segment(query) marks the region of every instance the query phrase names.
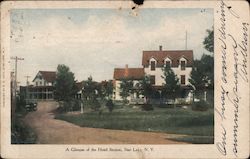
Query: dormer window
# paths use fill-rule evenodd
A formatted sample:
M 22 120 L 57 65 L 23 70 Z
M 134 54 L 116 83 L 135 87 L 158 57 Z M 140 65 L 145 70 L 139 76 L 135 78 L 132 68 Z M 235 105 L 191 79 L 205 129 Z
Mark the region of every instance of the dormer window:
M 167 56 L 164 60 L 164 67 L 171 67 L 172 63 L 172 60 L 168 57 Z
M 155 61 L 151 61 L 150 63 L 151 69 L 151 71 L 154 71 L 156 66 L 156 62 Z
M 166 67 L 170 67 L 169 68 L 171 67 L 171 62 L 170 61 L 166 61 L 165 63 Z
M 185 61 L 181 61 L 181 70 L 185 70 L 186 64 L 186 62 Z

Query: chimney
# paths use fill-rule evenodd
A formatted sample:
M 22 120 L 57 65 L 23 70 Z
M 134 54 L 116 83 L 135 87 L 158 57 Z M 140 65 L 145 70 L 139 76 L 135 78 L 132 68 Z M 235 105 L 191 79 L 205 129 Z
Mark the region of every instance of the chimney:
M 128 71 L 129 73 L 128 68 L 128 64 L 126 64 L 125 67 L 124 76 L 127 77 L 128 75 Z
M 159 51 L 162 51 L 162 45 L 159 46 Z

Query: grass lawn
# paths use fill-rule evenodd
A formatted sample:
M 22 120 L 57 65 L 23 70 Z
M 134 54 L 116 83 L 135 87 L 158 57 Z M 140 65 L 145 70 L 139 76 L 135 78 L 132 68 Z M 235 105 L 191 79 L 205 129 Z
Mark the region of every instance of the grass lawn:
M 107 110 L 103 111 L 101 115 L 97 112 L 87 112 L 83 114 L 74 115 L 64 114 L 56 114 L 55 118 L 67 121 L 83 127 L 103 128 L 107 129 L 130 130 L 140 131 L 155 132 L 162 132 L 178 134 L 183 134 L 188 135 L 187 137 L 179 138 L 172 140 L 184 141 L 192 143 L 213 143 L 214 129 L 214 114 L 212 108 L 204 112 L 198 111 L 194 111 L 189 108 L 188 109 L 178 108 L 161 108 L 155 107 L 153 111 L 143 111 L 138 108 L 132 108 L 132 106 L 125 106 L 120 108 L 114 109 L 112 113 L 109 113 Z

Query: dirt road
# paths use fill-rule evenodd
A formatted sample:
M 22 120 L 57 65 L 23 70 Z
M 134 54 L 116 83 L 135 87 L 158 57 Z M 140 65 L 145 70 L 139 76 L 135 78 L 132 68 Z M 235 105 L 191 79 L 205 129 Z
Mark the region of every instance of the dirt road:
M 25 118 L 25 122 L 34 129 L 38 137 L 38 143 L 41 144 L 176 144 L 181 142 L 177 142 L 173 141 L 167 139 L 173 135 L 169 134 L 161 133 L 141 132 L 135 131 L 111 130 L 106 129 L 92 128 L 80 127 L 76 125 L 69 123 L 65 121 L 59 120 L 54 119 L 54 115 L 51 111 L 57 108 L 58 104 L 55 102 L 39 102 L 38 105 L 38 111 L 29 113 Z

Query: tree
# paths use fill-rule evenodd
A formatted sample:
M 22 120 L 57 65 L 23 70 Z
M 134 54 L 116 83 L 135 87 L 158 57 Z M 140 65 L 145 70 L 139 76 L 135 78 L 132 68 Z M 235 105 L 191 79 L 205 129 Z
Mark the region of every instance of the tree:
M 57 68 L 55 84 L 55 98 L 59 101 L 70 101 L 74 96 L 77 92 L 75 79 L 74 75 L 75 74 L 71 72 L 68 66 L 61 64 L 59 64 Z
M 210 55 L 203 54 L 200 60 L 195 60 L 193 66 L 189 81 L 191 85 L 193 85 L 195 89 L 194 94 L 195 92 L 195 96 L 201 100 L 203 100 L 203 98 L 206 94 L 205 92 L 209 91 L 208 92 L 208 96 L 210 96 L 210 102 L 213 103 L 213 98 L 214 78 L 214 57 Z M 214 31 L 213 29 L 211 30 L 207 30 L 208 35 L 204 38 L 203 44 L 205 49 L 211 53 L 215 52 L 214 51 Z
M 204 66 L 200 60 L 195 60 L 193 63 L 193 67 L 191 72 L 189 82 L 194 86 L 196 90 L 199 89 L 201 89 L 205 87 L 206 79 L 204 75 L 204 71 L 203 73 L 204 68 L 203 68 Z
M 162 78 L 164 79 L 163 91 L 162 93 L 166 95 L 166 96 L 171 98 L 175 100 L 177 94 L 179 93 L 180 89 L 179 79 L 178 78 L 170 67 L 171 66 L 166 65 L 162 70 L 163 70 L 163 74 Z
M 152 85 L 150 81 L 150 77 L 148 76 L 144 76 L 144 77 L 139 83 L 142 96 L 143 94 L 146 98 L 146 99 L 150 98 L 152 96 L 153 88 L 152 90 Z
M 106 102 L 106 106 L 111 114 L 112 110 L 113 112 L 114 105 L 112 99 L 108 99 L 107 104 Z
M 207 87 L 209 88 L 213 88 L 214 86 L 214 57 L 209 55 L 206 55 L 204 54 L 201 59 L 202 66 L 202 70 L 206 78 Z
M 113 93 L 113 84 L 112 80 L 108 80 L 110 81 L 104 81 L 104 82 L 101 87 L 103 88 L 101 88 L 102 96 L 109 98 L 107 99 L 110 99 L 112 97 Z
M 193 66 L 190 76 L 189 82 L 195 87 L 195 91 L 196 97 L 198 97 L 200 99 L 202 98 L 201 95 L 203 96 L 204 91 L 205 91 L 208 89 L 213 89 L 214 85 L 214 60 L 212 56 L 203 54 L 200 60 L 195 60 Z
M 213 29 L 211 30 L 207 29 L 209 30 L 206 30 L 207 34 L 208 34 L 207 37 L 206 36 L 203 42 L 204 48 L 210 52 L 211 53 L 215 52 L 214 51 L 214 30 Z
M 100 106 L 101 108 L 100 102 L 99 104 L 97 97 L 98 99 L 98 87 L 97 83 L 93 81 L 92 76 L 90 76 L 84 84 L 84 87 L 82 91 L 83 96 L 85 99 L 85 104 L 91 107 L 91 109 L 95 110 L 95 111 L 99 110 Z
M 121 80 L 120 89 L 120 94 L 123 99 L 124 102 L 127 103 L 127 97 L 133 92 L 132 88 L 133 90 L 133 81 L 129 79 L 125 78 Z

